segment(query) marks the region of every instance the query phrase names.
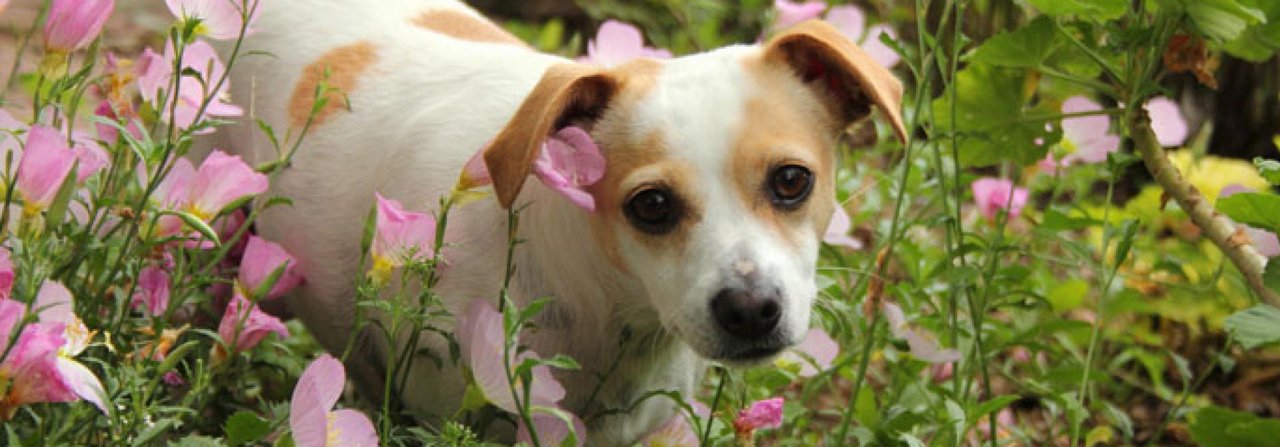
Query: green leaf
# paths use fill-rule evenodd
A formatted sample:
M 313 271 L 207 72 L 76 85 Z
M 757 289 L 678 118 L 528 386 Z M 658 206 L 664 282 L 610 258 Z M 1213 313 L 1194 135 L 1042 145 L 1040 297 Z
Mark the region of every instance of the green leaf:
M 198 232 L 207 240 L 212 242 L 217 246 L 221 246 L 217 233 L 205 222 L 198 217 L 190 213 L 183 211 L 166 210 L 161 213 L 178 216 L 185 224 Z
M 1041 16 L 1022 28 L 997 35 L 989 39 L 976 49 L 970 57 L 970 62 L 990 64 L 994 66 L 1034 68 L 1042 65 L 1054 48 L 1056 33 L 1050 18 Z
M 1240 37 L 1244 31 L 1252 25 L 1264 22 L 1266 18 L 1265 13 L 1258 9 L 1247 6 L 1236 0 L 1180 0 L 1185 12 L 1190 18 L 1194 26 L 1206 37 L 1216 42 L 1228 42 Z
M 868 387 L 863 387 L 858 394 L 858 399 L 854 404 L 855 416 L 856 420 L 865 426 L 874 430 L 881 424 L 881 419 L 880 412 L 877 408 L 873 390 Z
M 79 165 L 78 161 L 73 163 L 73 167 L 61 183 L 46 213 L 45 219 L 47 228 L 52 229 L 60 225 L 63 221 L 65 217 L 67 209 L 76 189 L 77 178 L 76 171 Z
M 1280 196 L 1266 193 L 1242 192 L 1218 200 L 1217 209 L 1228 217 L 1237 222 L 1275 232 L 1280 229 Z
M 1272 306 L 1263 304 L 1237 312 L 1226 319 L 1224 323 L 1225 328 L 1237 342 L 1246 349 L 1250 349 L 1280 342 L 1280 309 Z
M 226 442 L 229 445 L 241 445 L 248 442 L 260 440 L 265 436 L 270 433 L 270 425 L 266 420 L 248 411 L 241 410 L 232 415 L 226 422 L 225 426 Z
M 1280 185 L 1280 161 L 1270 160 L 1258 157 L 1253 160 L 1254 165 L 1257 167 L 1261 176 L 1273 185 Z M 1278 145 L 1280 145 L 1280 137 L 1277 138 Z
M 1063 231 L 1072 231 L 1087 228 L 1101 223 L 1101 221 L 1084 217 L 1073 217 L 1063 212 L 1056 208 L 1047 208 L 1043 214 L 1042 224 L 1037 227 L 1040 230 L 1046 230 L 1054 232 Z
M 968 416 L 968 420 L 976 422 L 980 421 L 982 417 L 999 411 L 1020 398 L 1020 396 L 1012 395 L 1002 395 L 981 403 L 972 409 L 972 411 Z
M 581 369 L 580 365 L 573 358 L 563 354 L 558 354 L 550 359 L 546 359 L 541 362 L 544 364 L 562 370 L 576 370 Z
M 1072 310 L 1082 306 L 1088 292 L 1089 288 L 1088 282 L 1081 279 L 1073 279 L 1061 283 L 1049 290 L 1046 297 L 1053 308 L 1054 312 L 1060 313 Z
M 957 73 L 953 87 L 956 96 L 954 116 L 952 111 L 951 92 L 945 93 L 932 104 L 940 134 L 939 140 L 950 145 L 949 133 L 957 133 L 960 163 L 968 167 L 990 166 L 1006 160 L 1025 165 L 1041 160 L 1049 148 L 1061 138 L 1060 130 L 1046 130 L 1042 120 L 1026 119 L 1027 111 L 1022 91 L 1026 81 L 1025 70 L 974 63 Z M 1041 110 L 1037 115 L 1051 115 L 1061 112 L 1054 110 Z M 952 129 L 953 116 L 956 125 Z
M 1098 21 L 1106 21 L 1123 16 L 1129 3 L 1125 0 L 1029 0 L 1032 6 L 1044 14 L 1051 16 L 1073 15 Z
M 1250 413 L 1240 412 L 1214 406 L 1207 406 L 1193 413 L 1190 428 L 1192 439 L 1203 447 L 1257 447 L 1274 446 L 1276 441 L 1280 436 L 1280 420 L 1260 418 Z
M 1274 291 L 1280 291 L 1280 262 L 1269 262 L 1267 264 L 1263 274 L 1263 278 L 1264 287 Z
M 1092 447 L 1100 444 L 1104 445 L 1108 445 L 1113 441 L 1114 435 L 1114 431 L 1108 426 L 1102 425 L 1104 426 L 1098 426 L 1089 431 L 1085 439 L 1085 447 Z

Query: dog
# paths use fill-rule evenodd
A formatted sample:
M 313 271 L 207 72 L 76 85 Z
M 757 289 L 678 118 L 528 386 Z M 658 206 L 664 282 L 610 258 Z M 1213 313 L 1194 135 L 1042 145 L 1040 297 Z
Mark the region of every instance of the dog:
M 309 129 L 302 146 L 269 192 L 292 199 L 292 205 L 270 208 L 257 222 L 258 231 L 296 256 L 308 280 L 290 299 L 290 307 L 326 349 L 340 353 L 353 330 L 362 227 L 377 192 L 424 212 L 450 191 L 465 163 L 481 148 L 496 198 L 453 209 L 445 236 L 447 269 L 435 290 L 455 316 L 463 314 L 472 300 L 494 300 L 501 291 L 507 246 L 507 208 L 522 208 L 510 295 L 519 306 L 541 297 L 553 297 L 521 342 L 544 356 L 567 354 L 581 363 L 581 371 L 556 371 L 567 392 L 563 407 L 592 414 L 607 409 L 629 409 L 627 413 L 593 419 L 588 426 L 588 445 L 630 445 L 672 417 L 675 405 L 664 399 L 637 400 L 649 390 L 675 390 L 692 397 L 710 360 L 732 366 L 759 364 L 802 339 L 808 329 L 820 239 L 835 207 L 836 146 L 843 131 L 877 107 L 903 142 L 907 136 L 899 111 L 902 89 L 898 80 L 832 27 L 816 20 L 797 25 L 758 45 L 737 45 L 667 60 L 640 58 L 609 69 L 537 52 L 461 2 L 440 0 L 312 1 L 261 1 L 261 17 L 241 51 L 269 53 L 238 60 L 231 75 L 233 100 L 276 129 Z M 597 209 L 584 211 L 528 176 L 543 140 L 570 125 L 587 130 L 607 160 L 604 178 L 587 188 Z M 428 361 L 423 354 L 396 398 L 426 423 L 452 415 L 463 399 L 465 384 L 456 366 Z M 385 359 L 398 348 L 364 336 L 347 364 L 359 389 L 380 398 Z M 276 153 L 255 124 L 229 128 L 229 149 L 258 164 L 276 159 Z M 447 340 L 435 334 L 413 334 L 427 350 L 447 357 Z M 316 89 L 322 83 L 341 91 L 312 115 Z

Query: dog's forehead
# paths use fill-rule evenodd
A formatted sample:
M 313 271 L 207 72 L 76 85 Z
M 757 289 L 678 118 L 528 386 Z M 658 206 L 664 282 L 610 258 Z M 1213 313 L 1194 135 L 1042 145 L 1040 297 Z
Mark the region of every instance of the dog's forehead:
M 686 160 L 702 168 L 721 164 L 734 140 L 731 136 L 738 130 L 748 99 L 754 95 L 755 83 L 741 62 L 758 50 L 752 47 L 735 46 L 670 60 L 665 63 L 662 71 L 657 74 L 650 94 L 641 99 L 636 110 L 636 120 L 663 134 L 668 155 Z

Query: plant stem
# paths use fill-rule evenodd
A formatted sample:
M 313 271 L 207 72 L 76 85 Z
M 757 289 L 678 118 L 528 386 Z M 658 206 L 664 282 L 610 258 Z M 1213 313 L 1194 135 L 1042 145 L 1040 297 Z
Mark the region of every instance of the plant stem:
M 1263 278 L 1266 260 L 1243 235 L 1243 229 L 1224 216 L 1219 214 L 1195 187 L 1188 182 L 1166 156 L 1151 127 L 1151 121 L 1145 109 L 1138 107 L 1130 107 L 1126 118 L 1136 151 L 1140 154 L 1147 169 L 1168 196 L 1175 200 L 1196 225 L 1203 230 L 1206 237 L 1215 244 L 1240 271 L 1255 294 L 1268 304 L 1280 307 L 1280 294 L 1266 287 Z

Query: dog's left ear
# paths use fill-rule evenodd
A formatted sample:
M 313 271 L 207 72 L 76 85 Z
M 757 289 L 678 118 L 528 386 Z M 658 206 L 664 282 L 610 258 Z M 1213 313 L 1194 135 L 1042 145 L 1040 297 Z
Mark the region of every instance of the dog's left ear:
M 897 78 L 832 26 L 820 20 L 810 20 L 787 29 L 766 43 L 763 52 L 765 61 L 789 65 L 808 84 L 815 85 L 840 124 L 840 130 L 870 114 L 869 103 L 874 103 L 888 119 L 900 141 L 906 143 L 908 135 L 900 112 L 903 88 Z
M 510 120 L 485 150 L 484 159 L 500 204 L 509 209 L 518 195 L 546 138 L 561 128 L 580 122 L 598 119 L 619 87 L 616 78 L 593 66 L 566 63 L 551 66 L 526 98 Z

